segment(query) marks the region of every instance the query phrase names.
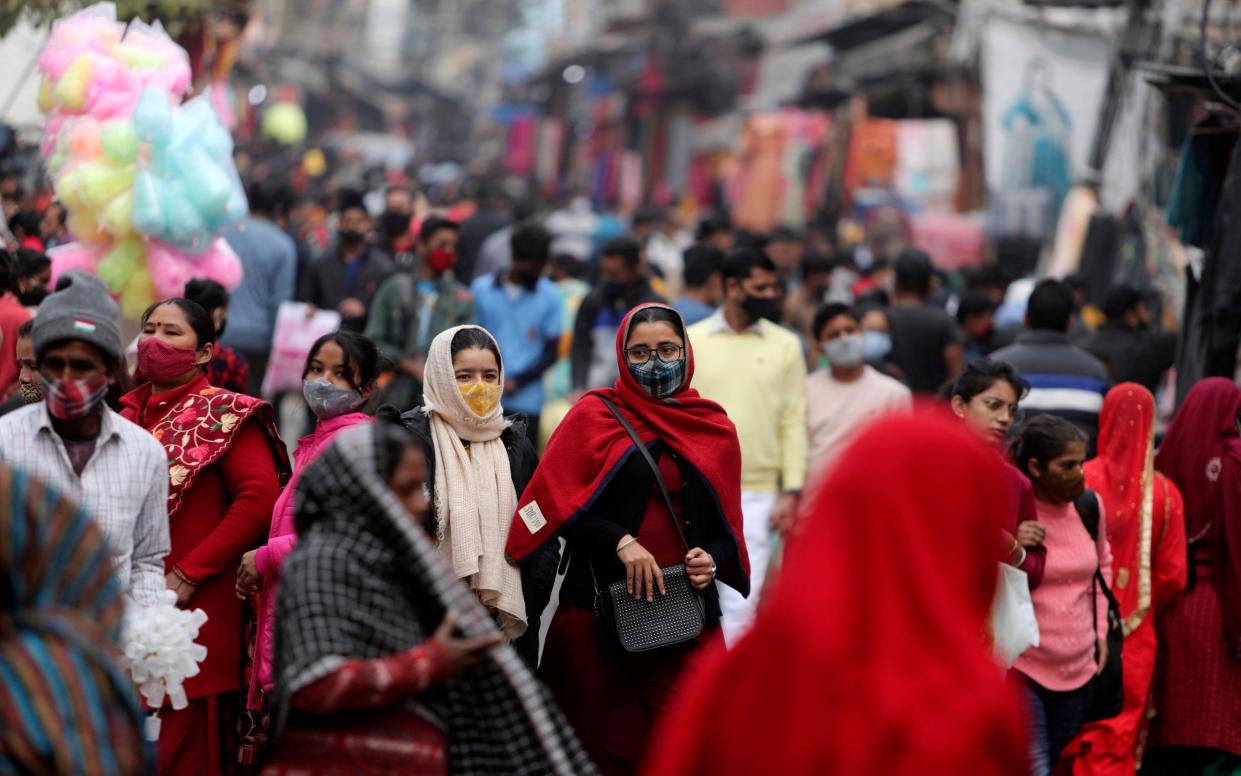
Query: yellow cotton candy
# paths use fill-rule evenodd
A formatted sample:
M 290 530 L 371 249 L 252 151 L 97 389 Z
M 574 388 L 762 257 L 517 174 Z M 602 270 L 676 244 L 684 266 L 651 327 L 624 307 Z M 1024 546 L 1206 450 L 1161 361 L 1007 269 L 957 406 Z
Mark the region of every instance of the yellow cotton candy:
M 123 317 L 134 320 L 140 319 L 143 313 L 155 300 L 155 290 L 151 276 L 146 267 L 139 267 L 134 272 L 120 295 L 120 309 Z
M 122 192 L 104 207 L 99 219 L 101 226 L 115 237 L 124 237 L 133 233 L 133 189 Z
M 92 162 L 84 164 L 77 170 L 79 191 L 83 205 L 89 209 L 95 210 L 101 208 L 120 193 L 132 188 L 135 174 L 133 167 L 117 169 L 105 164 Z
M 68 229 L 79 242 L 96 243 L 106 238 L 99 223 L 89 211 L 82 209 L 73 210 L 72 206 L 66 224 Z
M 487 418 L 494 411 L 499 402 L 502 390 L 498 384 L 479 382 L 472 382 L 465 385 L 459 385 L 460 392 L 470 410 L 477 416 L 481 418 Z
M 97 268 L 97 277 L 114 293 L 119 293 L 126 289 L 137 271 L 142 265 L 144 258 L 143 244 L 140 240 L 131 238 L 119 241 L 103 258 Z
M 67 109 L 74 112 L 81 111 L 85 105 L 87 90 L 91 75 L 91 66 L 87 55 L 81 55 L 76 59 L 59 79 L 54 92 L 56 100 Z
M 54 87 L 52 82 L 44 75 L 39 87 L 37 99 L 37 105 L 41 113 L 50 113 L 55 107 L 55 102 Z

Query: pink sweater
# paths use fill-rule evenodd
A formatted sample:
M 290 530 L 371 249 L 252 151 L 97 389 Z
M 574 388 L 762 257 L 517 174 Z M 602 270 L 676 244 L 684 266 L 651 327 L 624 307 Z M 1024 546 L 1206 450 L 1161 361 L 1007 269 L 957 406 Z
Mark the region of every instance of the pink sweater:
M 301 438 L 294 453 L 294 474 L 275 504 L 267 544 L 257 550 L 255 560 L 257 571 L 263 578 L 263 590 L 259 612 L 254 660 L 248 697 L 249 708 L 258 709 L 262 707 L 259 689 L 270 690 L 272 686 L 272 634 L 275 618 L 276 595 L 280 569 L 285 559 L 296 544 L 294 521 L 294 497 L 301 472 L 310 464 L 338 433 L 357 424 L 372 421 L 370 416 L 360 413 L 351 413 L 319 422 L 314 432 Z
M 1112 554 L 1107 540 L 1106 519 L 1100 504 L 1099 540 L 1097 544 L 1092 540 L 1072 503 L 1052 504 L 1036 500 L 1039 521 L 1046 527 L 1046 560 L 1042 584 L 1031 593 L 1040 632 L 1040 646 L 1026 650 L 1015 662 L 1014 669 L 1050 691 L 1078 690 L 1096 674 L 1095 643 L 1105 636 L 1107 624 L 1107 601 L 1101 590 L 1097 591 L 1097 624 L 1094 620 L 1090 597 L 1092 579 L 1096 569 L 1101 567 L 1104 579 L 1111 585 L 1112 571 Z

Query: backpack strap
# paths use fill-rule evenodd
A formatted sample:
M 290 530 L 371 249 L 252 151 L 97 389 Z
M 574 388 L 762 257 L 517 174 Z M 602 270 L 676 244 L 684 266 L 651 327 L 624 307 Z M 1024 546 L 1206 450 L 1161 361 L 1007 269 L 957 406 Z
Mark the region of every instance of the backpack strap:
M 1101 513 L 1098 494 L 1091 489 L 1087 489 L 1073 502 L 1084 526 L 1091 537 L 1097 544 L 1099 539 L 1099 526 Z

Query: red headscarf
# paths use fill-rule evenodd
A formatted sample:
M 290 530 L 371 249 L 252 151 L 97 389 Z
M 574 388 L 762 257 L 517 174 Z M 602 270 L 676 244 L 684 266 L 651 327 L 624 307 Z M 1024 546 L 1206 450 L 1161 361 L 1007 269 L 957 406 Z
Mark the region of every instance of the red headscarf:
M 1207 530 L 1210 523 L 1218 527 L 1224 518 L 1222 496 L 1222 467 L 1230 457 L 1235 465 L 1241 465 L 1241 443 L 1236 426 L 1236 419 L 1241 409 L 1241 389 L 1229 379 L 1216 377 L 1203 380 L 1192 388 L 1168 429 L 1156 457 L 1155 467 L 1178 486 L 1184 498 L 1187 523 L 1187 536 L 1191 541 Z
M 1227 378 L 1207 378 L 1191 389 L 1168 430 L 1156 457 L 1156 468 L 1178 486 L 1184 498 L 1187 542 L 1192 556 L 1199 541 L 1209 550 L 1212 565 L 1217 567 L 1212 575 L 1221 595 L 1225 635 L 1232 651 L 1241 651 L 1241 490 L 1241 441 L 1237 427 L 1237 418 L 1241 408 L 1241 388 Z
M 743 538 L 740 492 L 741 456 L 735 428 L 720 405 L 702 397 L 690 387 L 695 368 L 692 346 L 686 337 L 686 372 L 683 387 L 672 396 L 658 401 L 639 385 L 627 367 L 624 350 L 633 317 L 641 310 L 657 307 L 679 316 L 673 309 L 661 304 L 644 304 L 631 310 L 617 332 L 616 349 L 620 375 L 612 388 L 592 391 L 575 405 L 553 435 L 538 469 L 521 497 L 508 539 L 507 554 L 518 562 L 539 548 L 588 511 L 635 447 L 627 434 L 598 396 L 612 400 L 644 442 L 660 439 L 701 474 L 721 512 L 738 550 L 739 563 L 720 564 L 718 578 L 744 594 L 749 594 L 749 563 Z M 547 524 L 532 533 L 522 515 L 534 503 Z
M 1151 601 L 1150 562 L 1153 533 L 1154 490 L 1153 457 L 1155 399 L 1144 386 L 1131 382 L 1117 385 L 1106 395 L 1099 418 L 1098 456 L 1085 465 L 1087 485 L 1099 494 L 1107 510 L 1107 532 L 1114 556 L 1114 568 L 1130 570 L 1139 576 L 1134 582 L 1114 586 L 1120 599 L 1122 615 L 1137 614 L 1134 625 L 1139 624 Z
M 986 624 L 996 584 L 995 515 L 1003 509 L 1005 488 L 998 457 L 959 423 L 934 414 L 880 420 L 858 437 L 830 474 L 796 541 L 788 545 L 783 570 L 749 634 L 730 652 L 714 653 L 679 695 L 685 705 L 670 709 L 648 760 L 647 776 L 718 776 L 722 774 L 923 773 L 1014 774 L 1026 770 L 1021 706 L 985 644 Z

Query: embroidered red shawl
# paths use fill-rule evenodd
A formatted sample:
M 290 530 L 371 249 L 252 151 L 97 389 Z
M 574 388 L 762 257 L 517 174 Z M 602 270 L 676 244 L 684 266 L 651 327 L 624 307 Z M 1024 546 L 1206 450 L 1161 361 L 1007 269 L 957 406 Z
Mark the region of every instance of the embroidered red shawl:
M 151 434 L 167 449 L 169 464 L 168 512 L 170 520 L 179 510 L 182 497 L 191 487 L 199 474 L 226 453 L 246 421 L 253 418 L 260 423 L 271 444 L 282 486 L 287 483 L 291 470 L 288 454 L 275 425 L 273 408 L 265 401 L 205 384 L 202 388 L 191 392 L 178 400 L 159 422 L 150 428 Z M 139 423 L 140 411 L 150 397 L 149 383 L 124 397 L 125 417 Z

